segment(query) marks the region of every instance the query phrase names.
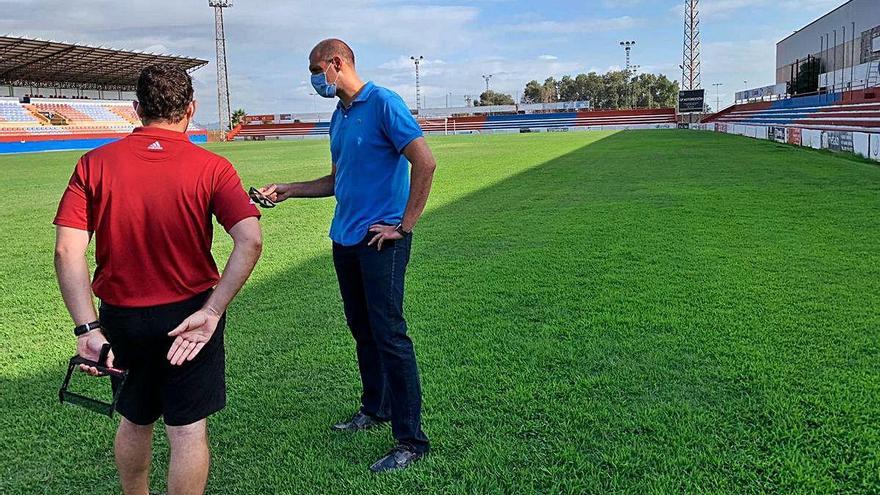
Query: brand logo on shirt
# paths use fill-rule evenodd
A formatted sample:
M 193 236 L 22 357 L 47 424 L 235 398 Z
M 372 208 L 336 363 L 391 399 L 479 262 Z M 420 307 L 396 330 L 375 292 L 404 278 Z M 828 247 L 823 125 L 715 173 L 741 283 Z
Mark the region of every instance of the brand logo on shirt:
M 163 151 L 164 149 L 158 141 L 155 141 L 147 147 L 148 150 L 157 151 Z

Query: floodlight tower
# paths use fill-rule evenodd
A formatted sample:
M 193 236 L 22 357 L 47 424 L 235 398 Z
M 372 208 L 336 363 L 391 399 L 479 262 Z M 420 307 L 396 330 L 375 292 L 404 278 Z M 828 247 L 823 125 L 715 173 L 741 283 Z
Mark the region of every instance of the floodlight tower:
M 698 0 L 685 0 L 684 31 L 682 75 L 682 89 L 687 90 L 700 89 L 701 84 L 700 61 L 700 40 Z
M 481 76 L 484 79 L 486 87 L 486 92 L 488 92 L 490 88 L 489 86 L 489 82 L 490 80 L 493 76 L 493 74 L 489 74 L 487 75 L 485 74 Z
M 716 107 L 715 111 L 716 113 L 720 111 L 720 100 L 719 87 L 725 85 L 722 83 L 713 83 L 712 85 L 715 87 L 716 91 Z
M 636 46 L 636 41 L 621 41 L 619 45 L 624 47 L 626 55 L 625 64 L 626 71 L 629 72 L 631 65 L 631 58 L 630 56 L 632 47 Z
M 215 12 L 215 34 L 217 77 L 218 103 L 219 125 L 222 132 L 221 139 L 225 141 L 226 132 L 230 131 L 231 123 L 231 109 L 228 82 L 226 48 L 225 34 L 223 16 L 223 9 L 232 7 L 232 0 L 208 0 L 209 6 L 214 8 Z
M 419 66 L 424 57 L 422 56 L 414 57 L 416 56 L 411 56 L 411 61 L 412 59 L 415 65 L 416 89 L 416 114 L 419 115 L 421 107 L 420 82 Z

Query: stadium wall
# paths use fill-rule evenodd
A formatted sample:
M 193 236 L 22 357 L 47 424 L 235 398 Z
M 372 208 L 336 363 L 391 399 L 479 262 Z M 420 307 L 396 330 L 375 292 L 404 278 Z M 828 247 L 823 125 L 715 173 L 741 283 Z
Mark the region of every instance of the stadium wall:
M 736 124 L 716 122 L 699 124 L 691 124 L 691 128 L 701 130 L 740 135 L 758 139 L 763 139 L 796 146 L 803 146 L 815 149 L 824 149 L 837 152 L 849 152 L 865 158 L 880 162 L 880 133 L 842 130 L 816 129 L 797 127 Z
M 125 137 L 128 134 L 112 133 L 110 134 L 79 134 L 75 136 L 71 135 L 56 135 L 36 136 L 32 135 L 24 136 L 0 136 L 0 154 L 72 150 L 85 150 L 92 149 Z M 203 130 L 186 132 L 191 142 L 199 144 L 207 143 L 207 131 Z
M 508 132 L 549 132 L 575 130 L 672 128 L 676 126 L 676 114 L 674 108 L 666 109 L 649 109 L 522 114 L 477 115 L 419 119 L 419 123 L 425 133 L 432 134 L 467 134 Z M 228 137 L 239 139 L 255 139 L 326 136 L 329 132 L 329 122 L 274 123 L 259 119 L 253 123 L 240 126 L 232 131 Z

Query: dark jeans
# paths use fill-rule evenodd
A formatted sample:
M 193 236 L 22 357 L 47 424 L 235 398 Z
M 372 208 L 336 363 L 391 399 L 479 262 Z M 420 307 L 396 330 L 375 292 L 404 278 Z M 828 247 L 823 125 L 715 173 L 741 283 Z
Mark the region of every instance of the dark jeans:
M 407 325 L 403 315 L 404 281 L 405 271 L 410 255 L 412 237 L 384 243 L 381 251 L 367 244 L 373 233 L 368 233 L 364 240 L 351 247 L 333 243 L 333 256 L 348 325 L 355 339 L 358 362 L 363 387 L 362 398 L 362 412 L 381 419 L 391 418 L 393 436 L 398 442 L 407 444 L 418 450 L 427 450 L 429 442 L 421 427 L 421 389 L 413 344 L 407 333 Z

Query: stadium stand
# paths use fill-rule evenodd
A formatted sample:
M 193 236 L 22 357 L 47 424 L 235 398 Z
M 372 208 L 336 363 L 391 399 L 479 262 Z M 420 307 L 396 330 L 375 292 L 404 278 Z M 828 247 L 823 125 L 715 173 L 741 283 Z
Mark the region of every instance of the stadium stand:
M 0 102 L 0 128 L 5 127 L 11 127 L 14 125 L 32 125 L 40 122 L 37 118 L 20 104 L 17 99 L 2 99 Z
M 46 97 L 34 96 L 0 98 L 0 153 L 91 148 L 120 138 L 141 124 L 129 100 L 108 100 L 100 97 L 105 91 L 122 96 L 122 91 L 133 92 L 141 69 L 147 65 L 160 62 L 176 65 L 190 72 L 208 64 L 205 60 L 94 47 L 48 41 L 0 36 L 0 85 L 23 88 L 34 87 L 51 89 L 57 94 Z M 191 141 L 207 142 L 207 132 L 192 125 L 188 130 Z M 90 91 L 98 93 L 99 99 L 90 98 L 85 95 L 63 95 L 64 90 Z
M 880 98 L 873 100 L 865 97 L 865 92 L 854 93 L 841 93 L 809 96 L 769 102 L 760 102 L 735 105 L 706 119 L 703 123 L 714 123 L 771 126 L 797 127 L 822 130 L 875 131 L 880 130 Z
M 418 119 L 422 129 L 428 133 L 472 133 L 495 132 L 519 132 L 575 129 L 671 128 L 676 126 L 676 114 L 673 108 L 649 109 L 552 113 L 453 116 L 440 118 Z M 229 135 L 227 139 L 260 139 L 290 136 L 319 136 L 329 134 L 329 122 L 295 122 L 291 123 L 277 122 L 267 123 L 265 119 L 260 118 L 236 127 Z

